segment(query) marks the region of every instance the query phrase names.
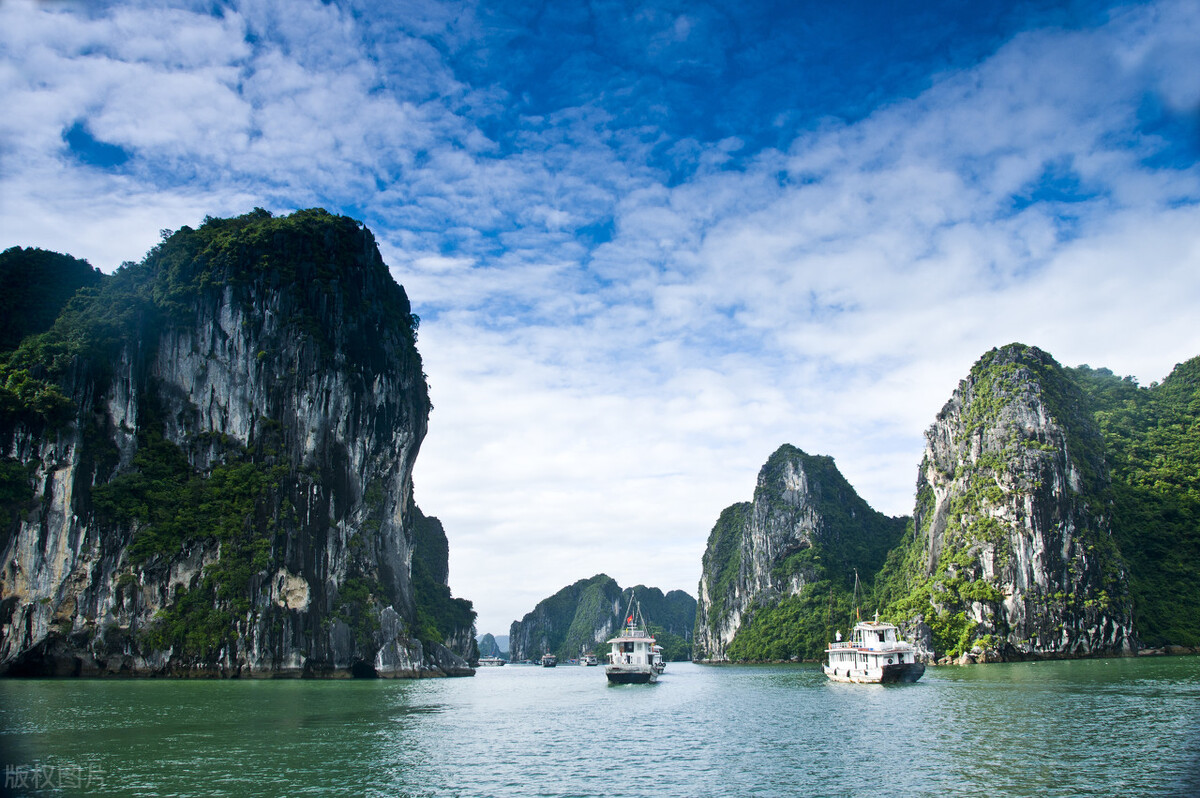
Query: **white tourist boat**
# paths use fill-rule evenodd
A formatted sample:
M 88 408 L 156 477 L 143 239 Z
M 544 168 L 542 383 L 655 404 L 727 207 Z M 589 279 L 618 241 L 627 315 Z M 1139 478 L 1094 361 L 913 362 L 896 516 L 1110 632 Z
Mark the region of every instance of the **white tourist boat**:
M 488 657 L 480 657 L 478 662 L 481 667 L 503 666 L 507 662 L 502 658 L 494 656 L 490 656 Z
M 608 681 L 615 684 L 638 684 L 655 683 L 659 675 L 653 664 L 653 650 L 656 641 L 646 630 L 641 615 L 639 606 L 631 600 L 630 607 L 626 614 L 626 623 L 619 634 L 608 641 L 611 649 L 608 655 L 609 661 L 605 668 Z
M 840 633 L 827 649 L 827 661 L 823 668 L 825 674 L 833 681 L 861 683 L 882 683 L 915 682 L 924 674 L 925 665 L 917 661 L 915 649 L 911 644 L 899 638 L 896 625 L 879 621 L 877 612 L 873 621 L 860 621 L 854 627 L 849 641 L 842 641 Z
M 578 663 L 582 666 L 596 666 L 599 664 L 596 655 L 592 653 L 588 653 L 581 656 Z
M 545 653 L 540 661 L 541 666 L 550 668 L 557 666 L 557 657 L 551 653 Z

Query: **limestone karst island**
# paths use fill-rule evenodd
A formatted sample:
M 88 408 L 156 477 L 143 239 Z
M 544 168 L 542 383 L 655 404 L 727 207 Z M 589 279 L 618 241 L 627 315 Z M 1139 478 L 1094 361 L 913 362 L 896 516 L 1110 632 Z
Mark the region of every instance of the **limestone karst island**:
M 6 319 L 0 364 L 0 669 L 6 675 L 426 676 L 471 674 L 479 656 L 472 604 L 447 587 L 448 541 L 440 522 L 419 509 L 411 477 L 431 409 L 409 299 L 383 263 L 371 232 L 354 220 L 311 209 L 280 217 L 258 211 L 172 232 L 143 259 L 106 276 L 72 256 L 16 246 L 0 255 L 0 299 Z M 1190 360 L 1147 389 L 1102 368 L 1067 368 L 1034 346 L 1011 344 L 984 353 L 929 425 L 910 518 L 876 513 L 840 474 L 832 459 L 783 444 L 763 465 L 753 497 L 722 511 L 709 536 L 696 597 L 645 586 L 623 589 L 607 575 L 587 575 L 540 603 L 508 630 L 511 661 L 600 654 L 632 598 L 639 604 L 667 659 L 711 662 L 821 660 L 828 642 L 868 611 L 896 624 L 924 662 L 980 662 L 1193 650 L 1200 611 L 1200 359 Z
M 276 219 L 263 210 L 175 231 L 138 263 L 103 277 L 70 256 L 13 248 L 3 254 L 6 313 L 19 324 L 6 342 L 0 395 L 3 483 L 3 570 L 0 576 L 0 667 L 9 674 L 336 675 L 411 676 L 470 673 L 474 614 L 469 602 L 452 598 L 445 584 L 447 545 L 441 525 L 418 510 L 410 478 L 431 411 L 408 297 L 387 271 L 370 232 L 352 220 L 312 209 Z

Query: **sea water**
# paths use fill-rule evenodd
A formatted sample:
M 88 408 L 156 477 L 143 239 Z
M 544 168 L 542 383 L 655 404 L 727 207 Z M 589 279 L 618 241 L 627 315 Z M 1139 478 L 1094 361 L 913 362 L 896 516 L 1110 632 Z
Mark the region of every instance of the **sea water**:
M 917 684 L 884 686 L 829 683 L 816 666 L 706 666 L 672 662 L 657 685 L 608 686 L 601 667 L 511 665 L 481 669 L 473 678 L 410 681 L 176 680 L 0 680 L 0 745 L 5 756 L 5 794 L 160 796 L 848 796 L 998 795 L 1003 796 L 1200 795 L 1200 657 L 1090 660 L 930 668 Z

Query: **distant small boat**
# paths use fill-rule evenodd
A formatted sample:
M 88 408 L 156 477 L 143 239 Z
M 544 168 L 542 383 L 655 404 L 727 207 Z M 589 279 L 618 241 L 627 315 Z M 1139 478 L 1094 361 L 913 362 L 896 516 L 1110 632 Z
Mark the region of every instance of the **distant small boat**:
M 589 653 L 582 656 L 579 661 L 579 665 L 590 666 L 598 666 L 598 659 L 595 654 Z
M 626 624 L 621 633 L 607 642 L 611 648 L 609 655 L 609 663 L 605 668 L 607 678 L 610 683 L 621 684 L 638 684 L 655 683 L 660 672 L 653 666 L 653 649 L 656 641 L 645 629 L 639 606 L 631 598 L 630 607 L 626 614 Z
M 552 668 L 557 666 L 557 659 L 555 655 L 550 653 L 545 653 L 541 659 L 541 664 L 543 667 Z
M 487 657 L 480 657 L 478 661 L 479 665 L 483 667 L 502 666 L 506 664 L 505 660 L 499 657 L 493 656 Z
M 873 621 L 861 621 L 853 627 L 850 641 L 842 641 L 840 633 L 827 649 L 827 662 L 822 669 L 831 680 L 842 682 L 875 683 L 917 682 L 924 673 L 925 665 L 917 661 L 914 646 L 898 638 L 898 628 L 892 624 L 879 621 L 877 612 Z

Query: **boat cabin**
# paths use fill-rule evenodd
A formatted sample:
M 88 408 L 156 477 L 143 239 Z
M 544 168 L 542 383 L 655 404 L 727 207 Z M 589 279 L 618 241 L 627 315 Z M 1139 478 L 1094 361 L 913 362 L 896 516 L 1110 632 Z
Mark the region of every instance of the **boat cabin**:
M 656 640 L 640 629 L 626 629 L 621 636 L 610 640 L 611 650 L 609 654 L 609 660 L 611 664 L 641 665 L 650 665 L 652 660 L 652 648 Z
M 878 647 L 883 647 L 887 644 L 896 644 L 897 640 L 897 628 L 890 624 L 875 622 L 869 626 L 862 624 L 856 626 L 852 634 L 852 644 L 859 647 L 870 649 Z

